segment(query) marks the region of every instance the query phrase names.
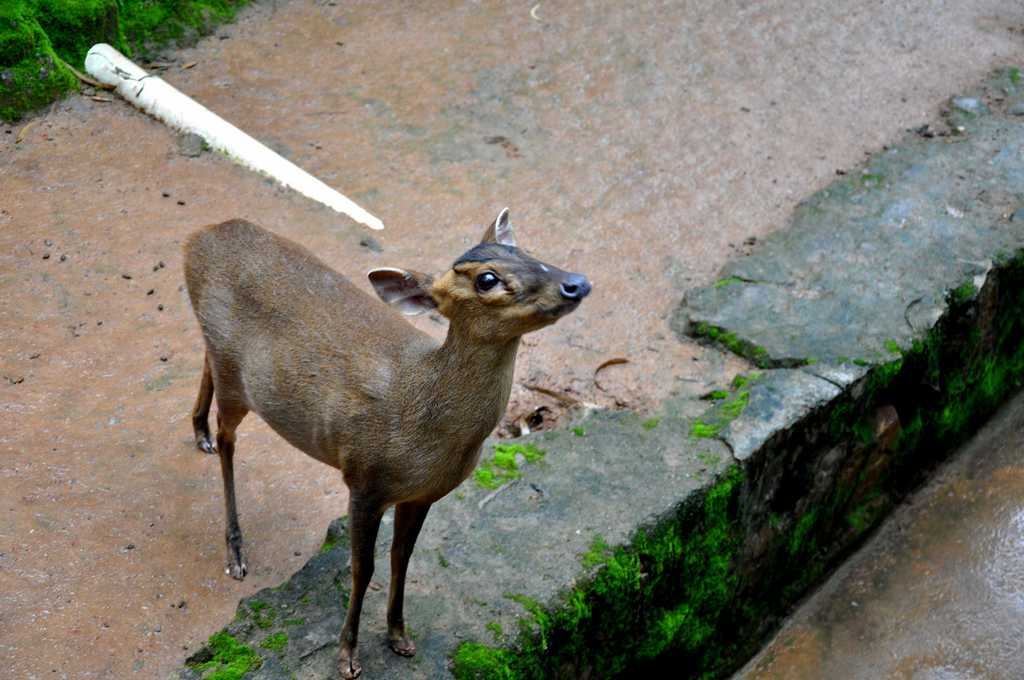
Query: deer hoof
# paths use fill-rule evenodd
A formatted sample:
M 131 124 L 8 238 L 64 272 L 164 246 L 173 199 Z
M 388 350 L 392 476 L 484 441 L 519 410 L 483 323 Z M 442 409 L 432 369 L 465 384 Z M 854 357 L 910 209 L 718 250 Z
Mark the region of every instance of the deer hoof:
M 197 448 L 201 451 L 207 454 L 212 454 L 216 453 L 215 446 L 207 436 L 201 436 L 196 439 Z
M 247 568 L 244 562 L 229 564 L 225 569 L 225 574 L 229 575 L 233 578 L 240 581 L 244 579 L 247 573 Z
M 398 638 L 389 639 L 389 646 L 392 651 L 397 654 L 404 657 L 411 657 L 415 655 L 416 651 L 416 645 L 408 638 L 403 636 Z
M 339 669 L 341 677 L 347 680 L 351 680 L 359 677 L 362 672 L 362 667 L 356 658 L 351 654 L 347 654 L 343 651 L 341 656 Z

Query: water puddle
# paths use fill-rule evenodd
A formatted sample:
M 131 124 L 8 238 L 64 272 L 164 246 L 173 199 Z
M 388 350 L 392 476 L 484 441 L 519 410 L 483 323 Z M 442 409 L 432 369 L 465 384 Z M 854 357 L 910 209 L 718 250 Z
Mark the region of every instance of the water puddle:
M 817 592 L 803 604 L 773 641 L 735 677 L 742 680 L 885 679 L 929 680 L 976 679 L 1008 679 L 1024 677 L 1024 481 L 1024 398 L 1021 394 L 1002 409 L 931 482 L 894 513 L 874 537 Z

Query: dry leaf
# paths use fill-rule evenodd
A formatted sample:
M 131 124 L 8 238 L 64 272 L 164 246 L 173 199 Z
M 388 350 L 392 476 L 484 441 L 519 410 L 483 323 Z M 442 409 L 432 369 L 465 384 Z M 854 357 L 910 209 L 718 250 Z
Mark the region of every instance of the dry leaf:
M 17 135 L 15 141 L 16 144 L 21 143 L 26 137 L 30 129 L 38 123 L 38 119 L 30 122 L 23 126 Z
M 617 357 L 605 361 L 595 369 L 593 377 L 595 385 L 604 392 L 605 388 L 601 385 L 597 379 L 598 373 L 607 367 L 629 363 L 629 359 L 622 357 Z
M 184 70 L 190 69 L 197 65 L 198 62 L 192 61 L 194 62 L 189 62 L 183 65 L 182 65 L 181 69 Z

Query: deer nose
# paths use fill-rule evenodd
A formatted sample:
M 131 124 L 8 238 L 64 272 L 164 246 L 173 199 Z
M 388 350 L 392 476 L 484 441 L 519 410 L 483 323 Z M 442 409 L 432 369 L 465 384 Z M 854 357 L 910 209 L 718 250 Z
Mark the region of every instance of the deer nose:
M 587 296 L 591 290 L 591 285 L 585 276 L 578 274 L 568 274 L 560 286 L 560 293 L 562 297 L 571 300 L 581 300 Z

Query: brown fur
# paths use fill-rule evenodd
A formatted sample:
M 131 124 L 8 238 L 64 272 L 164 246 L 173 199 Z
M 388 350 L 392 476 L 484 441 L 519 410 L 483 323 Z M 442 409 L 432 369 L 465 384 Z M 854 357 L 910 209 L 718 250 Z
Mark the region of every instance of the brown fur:
M 571 274 L 537 261 L 515 248 L 496 244 L 483 250 L 486 261 L 461 261 L 437 279 L 401 270 L 382 272 L 377 279 L 414 292 L 417 311 L 434 306 L 450 321 L 448 336 L 441 346 L 400 317 L 393 309 L 373 299 L 299 245 L 240 219 L 197 230 L 185 243 L 185 276 L 192 305 L 200 324 L 207 350 L 200 390 L 192 416 L 198 447 L 212 453 L 207 417 L 213 397 L 218 401 L 217 451 L 221 460 L 227 516 L 228 573 L 239 579 L 246 575 L 234 498 L 233 459 L 235 429 L 249 411 L 255 412 L 292 445 L 342 472 L 350 491 L 349 520 L 353 554 L 353 589 L 341 641 L 341 673 L 346 679 L 360 674 L 356 645 L 362 598 L 373 571 L 373 547 L 382 513 L 396 505 L 388 620 L 390 645 L 398 654 L 411 655 L 416 650 L 403 629 L 402 604 L 407 561 L 430 505 L 461 483 L 475 468 L 483 441 L 505 413 L 520 335 L 546 326 L 576 307 L 580 299 L 568 300 L 558 290 Z M 485 233 L 485 245 L 500 239 L 512 243 L 506 210 Z M 499 277 L 502 285 L 479 291 L 475 278 L 485 270 Z

